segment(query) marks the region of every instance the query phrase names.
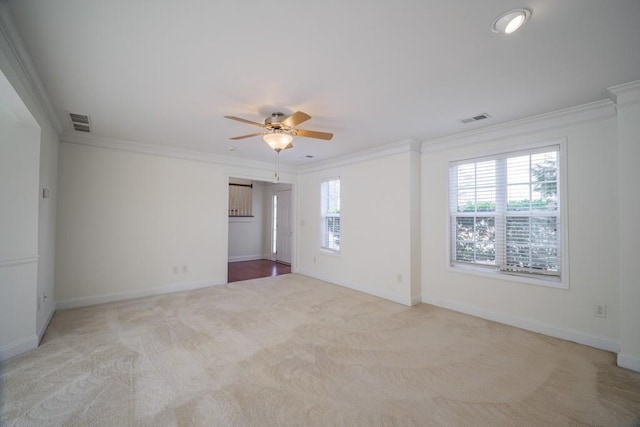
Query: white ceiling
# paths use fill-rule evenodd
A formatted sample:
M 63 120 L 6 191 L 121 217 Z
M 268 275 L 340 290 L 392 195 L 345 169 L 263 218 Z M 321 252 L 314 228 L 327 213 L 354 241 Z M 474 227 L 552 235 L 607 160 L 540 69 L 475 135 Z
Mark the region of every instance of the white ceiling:
M 281 163 L 301 165 L 405 139 L 424 140 L 604 99 L 607 87 L 640 79 L 640 0 L 482 0 L 403 0 L 374 2 L 369 0 L 278 1 L 244 0 L 229 1 L 175 0 L 120 1 L 106 0 L 8 0 L 13 18 L 65 132 L 72 132 L 65 111 L 91 115 L 94 136 L 152 144 L 271 162 L 274 154 L 260 137 L 231 142 L 228 138 L 260 130 L 254 127 L 222 118 L 228 114 L 260 122 L 273 111 L 291 113 L 301 109 L 313 118 L 299 127 L 335 133 L 331 142 L 296 137 L 293 149 L 281 153 Z M 490 23 L 498 14 L 516 7 L 529 7 L 534 13 L 525 27 L 508 37 L 490 32 Z M 485 111 L 493 118 L 466 126 L 458 121 Z

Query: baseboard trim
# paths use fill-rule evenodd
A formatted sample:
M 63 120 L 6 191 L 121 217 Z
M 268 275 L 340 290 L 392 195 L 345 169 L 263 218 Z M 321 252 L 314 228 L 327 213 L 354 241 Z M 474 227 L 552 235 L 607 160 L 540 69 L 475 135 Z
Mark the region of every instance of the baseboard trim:
M 35 348 L 38 346 L 38 338 L 35 334 L 31 336 L 27 337 L 6 345 L 0 348 L 0 362 L 3 362 L 9 359 L 19 355 Z
M 413 298 L 392 293 L 383 292 L 361 286 L 357 284 L 340 280 L 339 281 L 332 278 L 314 274 L 303 270 L 295 271 L 298 273 L 330 283 L 374 296 L 394 302 L 407 306 L 415 305 L 413 302 Z
M 262 255 L 249 255 L 247 256 L 238 256 L 230 257 L 228 258 L 228 262 L 234 262 L 249 261 L 265 259 L 269 258 Z
M 640 373 L 640 358 L 633 356 L 627 355 L 623 353 L 618 353 L 617 358 L 617 366 L 623 368 L 635 371 Z
M 495 312 L 481 308 L 458 303 L 458 302 L 436 297 L 427 297 L 423 296 L 421 300 L 425 303 L 463 313 L 530 331 L 570 341 L 600 349 L 616 353 L 620 352 L 620 346 L 619 342 L 609 339 L 586 334 L 582 332 L 550 325 L 531 320 L 519 318 L 508 314 Z
M 111 302 L 131 299 L 165 294 L 170 293 L 197 289 L 226 284 L 226 280 L 222 279 L 218 280 L 193 282 L 174 284 L 155 288 L 126 292 L 83 297 L 79 297 L 58 301 L 56 305 L 56 310 L 82 307 Z

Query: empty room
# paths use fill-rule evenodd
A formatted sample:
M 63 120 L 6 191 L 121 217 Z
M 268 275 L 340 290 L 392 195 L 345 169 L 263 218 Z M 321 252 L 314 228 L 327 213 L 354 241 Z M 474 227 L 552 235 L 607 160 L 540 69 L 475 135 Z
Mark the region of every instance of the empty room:
M 285 426 L 346 426 L 555 425 L 634 426 L 640 425 L 640 225 L 640 0 L 338 1 L 144 1 L 0 0 L 0 426 L 104 425 Z

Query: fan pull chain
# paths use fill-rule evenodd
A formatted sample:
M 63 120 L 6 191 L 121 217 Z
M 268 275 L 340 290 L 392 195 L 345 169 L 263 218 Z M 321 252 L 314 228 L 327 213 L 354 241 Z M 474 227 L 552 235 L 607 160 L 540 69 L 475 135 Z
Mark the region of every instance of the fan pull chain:
M 279 181 L 279 152 L 280 152 L 279 150 L 274 152 L 276 157 L 275 162 L 275 170 L 274 175 L 275 181 Z

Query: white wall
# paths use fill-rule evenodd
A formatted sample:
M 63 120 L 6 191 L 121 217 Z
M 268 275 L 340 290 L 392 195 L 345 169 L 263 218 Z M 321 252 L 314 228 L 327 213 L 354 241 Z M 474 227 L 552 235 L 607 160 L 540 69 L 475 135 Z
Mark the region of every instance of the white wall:
M 259 182 L 253 182 L 252 195 L 252 209 L 253 217 L 247 218 L 248 217 L 229 218 L 229 230 L 228 261 L 231 262 L 261 259 L 269 256 L 264 251 L 264 241 L 268 236 L 268 228 L 265 227 L 265 194 L 266 192 L 265 185 Z
M 416 151 L 410 151 L 410 224 L 411 266 L 411 292 L 412 304 L 416 304 L 422 301 L 421 292 L 422 278 L 421 274 L 422 264 L 422 249 L 421 232 L 422 228 L 421 181 L 422 174 L 421 159 L 420 153 Z
M 31 156 L 29 163 L 20 174 L 29 174 L 28 183 L 15 179 L 13 168 L 0 168 L 0 177 L 5 184 L 19 190 L 23 196 L 35 200 L 35 210 L 29 209 L 29 214 L 25 217 L 32 225 L 21 230 L 21 238 L 27 239 L 31 248 L 32 236 L 36 235 L 36 245 L 31 254 L 33 261 L 19 263 L 11 262 L 7 269 L 0 267 L 1 283 L 29 283 L 19 289 L 8 289 L 0 284 L 0 305 L 11 302 L 11 308 L 0 307 L 1 316 L 7 316 L 11 321 L 0 320 L 0 324 L 12 329 L 12 334 L 24 329 L 18 341 L 8 345 L 0 344 L 0 361 L 36 346 L 44 333 L 55 309 L 54 292 L 54 261 L 56 206 L 58 141 L 55 119 L 51 113 L 46 95 L 40 90 L 42 86 L 13 24 L 11 15 L 6 5 L 0 3 L 0 111 L 0 124 L 14 126 L 19 123 L 32 129 L 34 134 L 28 137 L 29 143 L 37 146 L 39 153 Z M 9 156 L 16 154 L 4 152 L 2 156 L 3 160 L 14 167 L 22 161 L 19 154 L 16 160 Z M 13 203 L 6 206 L 3 199 L 1 227 L 6 227 L 4 215 L 16 207 Z M 51 197 L 45 200 L 40 197 L 43 186 L 51 190 Z M 35 178 L 35 189 L 31 188 L 31 180 Z M 5 337 L 4 333 L 0 331 L 0 342 Z M 45 294 L 49 297 L 44 300 L 40 297 Z M 8 118 L 3 116 L 3 111 L 8 113 Z M 24 334 L 28 325 L 28 336 Z M 2 143 L 7 138 L 3 134 Z M 36 215 L 33 223 L 31 215 Z M 13 312 L 20 312 L 15 317 Z
M 412 304 L 411 284 L 412 278 L 411 255 L 411 178 L 412 174 L 411 147 L 409 143 L 402 152 L 325 169 L 303 173 L 299 176 L 298 201 L 298 271 L 302 273 L 408 305 Z M 341 246 L 339 255 L 320 251 L 320 185 L 322 178 L 341 177 Z
M 39 202 L 38 227 L 38 267 L 37 296 L 39 301 L 36 324 L 38 336 L 41 340 L 56 309 L 55 294 L 55 238 L 57 203 L 57 182 L 59 141 L 56 133 L 50 126 L 46 125 L 42 128 L 40 140 Z M 45 188 L 49 190 L 49 198 L 43 198 L 41 192 Z
M 618 180 L 619 207 L 618 230 L 620 238 L 619 262 L 621 313 L 620 338 L 621 350 L 618 356 L 618 365 L 630 369 L 640 372 L 640 264 L 638 260 L 638 244 L 640 240 L 640 227 L 638 217 L 640 210 L 640 191 L 638 187 L 640 180 L 640 170 L 639 166 L 640 156 L 640 82 L 636 82 L 630 87 L 626 85 L 614 91 L 618 102 Z M 627 100 L 634 102 L 626 104 Z
M 3 123 L 0 127 L 0 314 L 0 362 L 13 356 L 36 346 L 38 342 L 36 331 L 36 292 L 38 261 L 38 186 L 40 146 L 39 140 L 40 130 L 36 127 L 24 127 L 19 124 Z
M 226 278 L 226 218 L 228 182 L 224 171 L 207 163 L 64 143 L 60 148 L 59 201 L 56 276 L 56 299 L 64 306 L 89 298 L 134 295 L 154 289 L 175 286 L 224 283 Z M 178 267 L 179 272 L 174 274 L 174 267 Z
M 262 169 L 221 165 L 217 163 L 62 142 L 60 146 L 56 266 L 56 297 L 59 307 L 71 307 L 183 289 L 226 283 L 227 276 L 228 184 L 230 175 L 257 180 L 267 180 L 272 174 L 272 166 Z M 283 179 L 291 179 L 290 175 L 283 174 Z M 178 274 L 172 271 L 178 266 Z
M 423 208 L 423 272 L 423 301 L 581 342 L 615 351 L 619 344 L 620 306 L 618 280 L 618 236 L 616 228 L 605 225 L 615 223 L 618 202 L 617 177 L 616 118 L 610 117 L 531 133 L 529 127 L 515 128 L 512 136 L 481 142 L 456 146 L 456 140 L 450 141 L 452 148 L 442 145 L 430 152 L 426 146 L 423 156 L 422 204 Z M 568 216 L 570 288 L 566 290 L 482 277 L 451 271 L 448 267 L 447 239 L 447 211 L 448 167 L 450 161 L 483 155 L 489 150 L 512 150 L 523 144 L 557 139 L 566 137 L 568 146 L 567 173 Z M 594 304 L 607 304 L 607 318 L 593 317 Z M 544 127 L 544 123 L 538 122 L 537 127 Z
M 6 124 L 0 126 L 0 170 L 2 170 L 2 179 L 0 179 L 0 189 L 2 212 L 2 220 L 0 224 L 0 259 L 13 259 L 37 256 L 38 228 L 38 192 L 39 160 L 39 129 L 32 127 L 24 127 L 18 124 Z

